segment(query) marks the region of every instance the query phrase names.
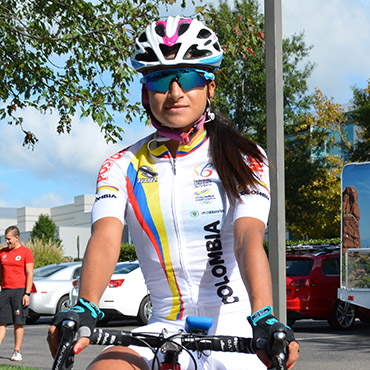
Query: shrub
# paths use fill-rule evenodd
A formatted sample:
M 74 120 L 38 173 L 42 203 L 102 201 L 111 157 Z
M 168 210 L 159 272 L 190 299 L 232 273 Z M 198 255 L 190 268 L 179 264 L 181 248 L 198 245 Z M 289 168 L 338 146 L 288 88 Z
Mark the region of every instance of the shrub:
M 35 264 L 34 263 L 34 268 L 36 268 L 47 265 L 56 263 L 60 263 L 65 261 L 63 249 L 56 242 L 50 241 L 46 241 L 35 238 L 27 243 L 27 247 L 33 252 Z
M 134 245 L 129 243 L 122 243 L 119 257 L 118 262 L 122 262 L 132 260 L 136 260 L 137 258 L 137 257 Z

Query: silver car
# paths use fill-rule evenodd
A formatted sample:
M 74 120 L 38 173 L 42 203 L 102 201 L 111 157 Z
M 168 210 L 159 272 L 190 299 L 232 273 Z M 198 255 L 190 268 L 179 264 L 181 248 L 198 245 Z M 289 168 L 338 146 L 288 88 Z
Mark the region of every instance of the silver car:
M 32 323 L 38 320 L 42 316 L 47 316 L 54 315 L 61 310 L 69 307 L 69 294 L 72 288 L 72 281 L 76 279 L 80 274 L 82 262 L 65 262 L 67 263 L 54 264 L 41 267 L 34 270 L 34 286 L 31 293 L 30 302 L 30 313 L 26 323 Z

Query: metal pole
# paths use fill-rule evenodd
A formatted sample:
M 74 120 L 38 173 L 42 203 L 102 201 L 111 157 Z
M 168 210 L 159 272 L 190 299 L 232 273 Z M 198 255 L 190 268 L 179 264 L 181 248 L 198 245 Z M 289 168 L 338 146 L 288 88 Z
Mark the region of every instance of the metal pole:
M 281 322 L 286 322 L 286 285 L 285 210 L 284 156 L 284 129 L 283 106 L 283 80 L 282 57 L 282 5 L 281 0 L 265 0 L 266 71 L 266 95 L 267 117 L 267 153 L 271 164 L 270 171 L 271 193 L 271 208 L 268 229 L 269 251 L 269 258 L 272 277 L 273 290 L 274 310 L 275 314 Z

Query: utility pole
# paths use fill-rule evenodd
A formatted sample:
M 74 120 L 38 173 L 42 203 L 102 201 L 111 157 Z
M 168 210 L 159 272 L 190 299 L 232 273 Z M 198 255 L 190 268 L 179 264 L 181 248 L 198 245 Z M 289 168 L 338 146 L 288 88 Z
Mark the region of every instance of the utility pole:
M 272 277 L 274 309 L 275 314 L 281 322 L 286 323 L 286 268 L 285 211 L 284 150 L 284 127 L 283 104 L 283 80 L 282 57 L 282 0 L 265 0 L 265 31 L 266 53 L 266 96 L 267 118 L 267 153 L 271 164 L 270 171 L 271 197 L 271 208 L 268 229 L 269 251 L 269 258 Z

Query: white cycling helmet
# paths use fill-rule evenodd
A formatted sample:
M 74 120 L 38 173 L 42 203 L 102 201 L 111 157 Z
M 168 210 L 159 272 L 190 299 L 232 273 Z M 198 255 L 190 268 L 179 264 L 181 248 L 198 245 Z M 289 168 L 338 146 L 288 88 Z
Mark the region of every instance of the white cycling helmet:
M 174 17 L 170 17 L 166 20 L 162 20 L 156 21 L 147 26 L 145 30 L 140 34 L 135 43 L 135 52 L 131 59 L 132 65 L 137 71 L 143 72 L 149 69 L 161 66 L 173 66 L 178 65 L 201 66 L 209 68 L 213 70 L 220 66 L 223 56 L 223 52 L 219 43 L 216 35 L 213 31 L 198 20 L 178 16 Z

